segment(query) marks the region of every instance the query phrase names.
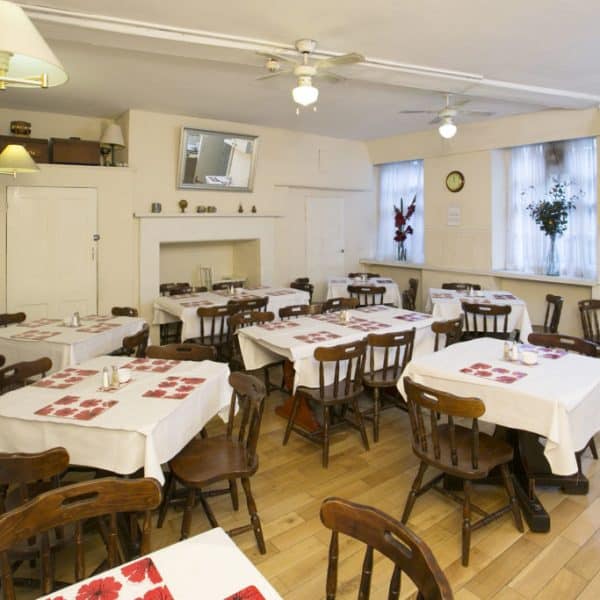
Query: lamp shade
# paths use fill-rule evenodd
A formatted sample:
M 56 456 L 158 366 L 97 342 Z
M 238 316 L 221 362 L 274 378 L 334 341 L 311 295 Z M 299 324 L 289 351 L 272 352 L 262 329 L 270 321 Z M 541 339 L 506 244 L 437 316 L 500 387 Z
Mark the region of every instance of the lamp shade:
M 121 128 L 118 124 L 114 123 L 110 123 L 105 129 L 101 139 L 100 143 L 104 145 L 109 145 L 121 148 L 124 148 L 125 146 L 123 135 Z
M 21 7 L 5 0 L 0 0 L 0 89 L 4 89 L 8 85 L 16 87 L 30 87 L 34 86 L 47 87 L 57 86 L 66 82 L 68 77 L 62 65 Z
M 10 144 L 6 146 L 4 150 L 0 154 L 0 173 L 15 175 L 18 173 L 31 173 L 39 171 L 39 168 L 33 160 L 27 150 L 21 145 Z
M 442 124 L 438 128 L 439 133 L 443 138 L 448 139 L 453 138 L 457 131 L 457 128 L 450 118 L 446 118 Z
M 310 77 L 299 77 L 298 86 L 292 89 L 292 95 L 295 102 L 303 106 L 307 106 L 316 102 L 319 94 L 319 90 L 313 86 Z

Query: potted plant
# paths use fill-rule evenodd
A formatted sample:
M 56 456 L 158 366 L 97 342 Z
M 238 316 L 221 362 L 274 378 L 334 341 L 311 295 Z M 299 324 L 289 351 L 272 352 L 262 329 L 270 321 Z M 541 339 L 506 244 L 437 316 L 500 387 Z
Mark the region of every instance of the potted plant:
M 408 236 L 413 234 L 413 228 L 408 223 L 416 209 L 416 194 L 404 213 L 404 202 L 402 198 L 400 198 L 400 208 L 394 206 L 395 218 L 395 233 L 394 240 L 397 244 L 396 249 L 396 259 L 399 261 L 406 261 L 407 257 L 407 250 L 406 243 Z

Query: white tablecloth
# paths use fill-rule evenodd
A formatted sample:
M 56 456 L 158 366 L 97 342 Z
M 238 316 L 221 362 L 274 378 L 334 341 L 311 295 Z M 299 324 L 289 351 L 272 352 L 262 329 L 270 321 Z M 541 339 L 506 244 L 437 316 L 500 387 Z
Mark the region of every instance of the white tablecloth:
M 68 450 L 72 463 L 111 471 L 120 474 L 130 474 L 143 466 L 145 475 L 164 483 L 161 465 L 178 453 L 217 412 L 227 419 L 231 388 L 228 383 L 229 369 L 226 364 L 213 362 L 166 361 L 104 356 L 83 363 L 69 373 L 74 379 L 64 378 L 65 372 L 56 373 L 41 382 L 0 396 L 0 452 L 40 452 L 56 446 L 63 446 Z M 100 392 L 102 367 L 110 365 L 127 365 L 135 363 L 131 381 L 116 391 Z M 74 410 L 76 415 L 83 411 L 88 420 L 71 415 L 64 417 L 43 413 L 52 410 Z M 176 389 L 173 382 L 185 387 L 175 392 L 177 399 L 168 397 L 172 392 L 161 395 L 162 391 Z M 96 416 L 89 412 L 106 408 Z M 71 402 L 64 397 L 77 397 L 77 402 Z M 84 369 L 92 372 L 80 374 L 76 369 Z M 155 370 L 135 370 L 150 367 Z
M 262 287 L 250 289 L 244 289 L 237 292 L 232 296 L 226 291 L 220 291 L 193 293 L 173 296 L 163 296 L 154 300 L 154 317 L 153 324 L 157 325 L 182 320 L 182 340 L 200 336 L 200 321 L 196 311 L 199 306 L 219 306 L 227 304 L 232 299 L 236 300 L 251 297 L 268 297 L 267 311 L 273 311 L 277 320 L 279 309 L 285 306 L 309 303 L 309 292 L 287 288 L 277 288 Z
M 374 278 L 364 281 L 361 279 L 352 279 L 344 277 L 335 277 L 328 280 L 327 299 L 338 297 L 350 297 L 347 289 L 348 285 L 365 285 L 375 287 L 385 287 L 386 290 L 383 301 L 387 304 L 392 304 L 396 306 L 401 306 L 401 295 L 397 284 L 392 280 L 388 278 Z
M 319 387 L 318 363 L 313 357 L 315 348 L 319 346 L 331 346 L 348 343 L 363 339 L 370 333 L 388 333 L 416 328 L 414 355 L 433 352 L 434 338 L 430 325 L 435 319 L 428 315 L 384 306 L 377 306 L 347 311 L 353 322 L 346 324 L 339 322 L 339 313 L 298 318 L 273 324 L 243 328 L 237 333 L 246 369 L 257 369 L 283 356 L 293 362 L 295 371 L 295 386 Z
M 478 397 L 484 401 L 487 410 L 481 420 L 509 427 L 533 432 L 547 438 L 544 453 L 554 474 L 563 475 L 574 474 L 577 470 L 574 452 L 584 448 L 592 436 L 600 430 L 600 372 L 597 359 L 570 353 L 555 359 L 546 358 L 541 354 L 537 365 L 527 366 L 502 360 L 504 342 L 489 337 L 453 345 L 434 354 L 415 357 L 407 367 L 402 377 L 409 376 L 416 382 L 461 396 Z M 503 383 L 460 371 L 477 363 L 527 374 L 512 383 Z M 397 387 L 404 393 L 402 378 Z
M 526 303 L 509 292 L 505 291 L 491 291 L 487 290 L 478 292 L 479 296 L 470 296 L 465 292 L 461 292 L 434 288 L 430 288 L 426 303 L 425 310 L 434 316 L 444 320 L 457 318 L 462 315 L 461 301 L 465 300 L 469 302 L 489 304 L 506 305 L 511 305 L 511 312 L 508 318 L 508 331 L 515 329 L 520 329 L 520 339 L 526 341 L 532 331 L 532 327 Z
M 249 586 L 255 586 L 266 600 L 282 600 L 280 596 L 271 585 L 221 528 L 216 528 L 151 553 L 144 557 L 89 578 L 45 597 L 48 600 L 60 597 L 66 600 L 75 600 L 81 587 L 85 585 L 92 587 L 94 583 L 112 577 L 118 586 L 119 598 L 127 599 L 140 598 L 148 591 L 166 586 L 175 600 L 222 600 Z M 142 581 L 132 582 L 123 574 L 123 568 L 127 574 L 127 565 L 134 565 L 140 561 L 144 561 L 144 567 L 137 573 L 145 573 Z M 159 573 L 153 572 L 154 581 L 144 572 L 149 558 Z
M 0 354 L 6 356 L 6 365 L 21 361 L 29 361 L 45 356 L 51 359 L 53 364 L 52 373 L 70 365 L 75 365 L 100 355 L 105 354 L 121 347 L 123 338 L 139 331 L 145 322 L 142 318 L 89 316 L 82 318 L 80 327 L 65 326 L 63 319 L 40 319 L 0 328 Z

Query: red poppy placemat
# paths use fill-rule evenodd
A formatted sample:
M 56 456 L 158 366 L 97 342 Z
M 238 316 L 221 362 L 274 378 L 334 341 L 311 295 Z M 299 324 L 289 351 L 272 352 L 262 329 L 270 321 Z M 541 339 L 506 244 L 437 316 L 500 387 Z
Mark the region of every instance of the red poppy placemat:
M 366 306 L 355 309 L 354 310 L 365 313 L 369 313 L 380 312 L 390 310 L 388 306 L 382 305 L 376 305 L 372 306 Z
M 357 330 L 365 332 L 376 331 L 380 329 L 389 327 L 389 325 L 381 323 L 374 321 L 353 317 L 347 322 L 341 323 L 344 327 L 348 327 Z
M 509 384 L 519 380 L 527 376 L 527 373 L 520 371 L 513 371 L 509 369 L 501 367 L 494 367 L 486 363 L 478 362 L 464 368 L 460 369 L 460 372 L 467 374 L 490 379 L 497 382 Z
M 257 326 L 270 331 L 277 330 L 281 330 L 295 327 L 299 326 L 299 323 L 292 321 L 278 321 L 274 322 L 262 323 Z
M 33 386 L 56 389 L 64 389 L 82 381 L 86 378 L 98 374 L 100 371 L 89 369 L 79 369 L 70 367 L 42 379 L 32 384 Z
M 63 321 L 60 319 L 55 319 L 42 318 L 32 321 L 27 321 L 17 324 L 18 327 L 33 328 L 41 327 L 47 325 L 52 325 Z
M 312 314 L 310 318 L 321 321 L 338 324 L 342 322 L 342 317 L 340 312 L 333 312 L 329 313 L 313 315 Z
M 309 334 L 301 335 L 294 336 L 294 338 L 309 344 L 327 341 L 341 337 L 340 335 L 326 331 L 320 331 L 318 332 L 314 332 Z
M 116 327 L 120 327 L 120 324 L 114 323 L 103 322 L 98 324 L 81 327 L 76 329 L 77 332 L 91 333 L 93 334 L 102 333 Z
M 520 352 L 527 351 L 532 351 L 537 353 L 541 357 L 551 359 L 558 359 L 568 354 L 568 352 L 561 348 L 552 348 L 540 346 L 536 346 L 531 344 L 523 344 L 519 345 Z
M 245 588 L 227 597 L 223 600 L 265 600 L 264 597 L 254 585 Z
M 170 376 L 160 382 L 157 387 L 144 392 L 143 397 L 171 399 L 183 400 L 189 395 L 200 385 L 206 380 L 200 377 Z
M 432 318 L 432 316 L 428 314 L 416 312 L 412 312 L 397 316 L 394 318 L 401 320 L 412 322 L 419 321 Z
M 64 418 L 70 418 L 80 420 L 89 420 L 93 419 L 112 407 L 119 403 L 117 400 L 108 400 L 91 398 L 82 400 L 80 396 L 70 395 L 65 396 L 42 408 L 37 410 L 34 414 L 42 416 L 50 416 Z
M 151 558 L 145 557 L 135 562 L 112 571 L 108 574 L 101 575 L 72 586 L 66 591 L 60 592 L 56 595 L 52 594 L 48 596 L 48 600 L 174 600 L 160 573 Z
M 137 358 L 124 365 L 123 368 L 129 368 L 137 371 L 162 373 L 166 372 L 180 364 L 180 360 L 154 359 Z
M 27 340 L 34 341 L 43 341 L 50 338 L 61 334 L 61 332 L 45 331 L 41 331 L 33 329 L 22 333 L 16 334 L 9 336 L 13 339 Z
M 431 294 L 431 298 L 436 299 L 451 299 L 455 298 L 455 294 L 448 292 L 442 292 L 440 293 L 433 293 Z
M 482 297 L 478 297 L 474 296 L 475 297 L 462 297 L 458 299 L 462 302 L 477 304 L 492 304 L 491 300 Z
M 270 296 L 280 296 L 289 295 L 297 293 L 297 290 L 274 290 L 276 291 L 271 291 L 265 292 L 265 295 Z
M 212 306 L 214 303 L 210 301 L 206 300 L 201 300 L 197 301 L 190 301 L 179 303 L 184 307 L 191 307 L 208 306 Z
M 502 293 L 504 294 L 498 293 L 493 294 L 494 299 L 503 300 L 514 300 L 518 299 L 512 294 L 508 293 Z
M 87 315 L 81 318 L 82 321 L 88 321 L 101 322 L 110 320 L 114 317 L 113 316 L 107 315 Z

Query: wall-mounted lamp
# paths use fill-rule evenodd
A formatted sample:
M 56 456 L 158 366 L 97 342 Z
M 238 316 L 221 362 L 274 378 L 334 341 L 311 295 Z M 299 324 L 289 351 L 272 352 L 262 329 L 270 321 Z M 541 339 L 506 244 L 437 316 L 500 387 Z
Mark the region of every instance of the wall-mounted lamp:
M 15 144 L 11 144 L 6 146 L 4 150 L 0 154 L 0 174 L 11 175 L 16 178 L 17 173 L 33 173 L 40 170 L 24 146 Z

